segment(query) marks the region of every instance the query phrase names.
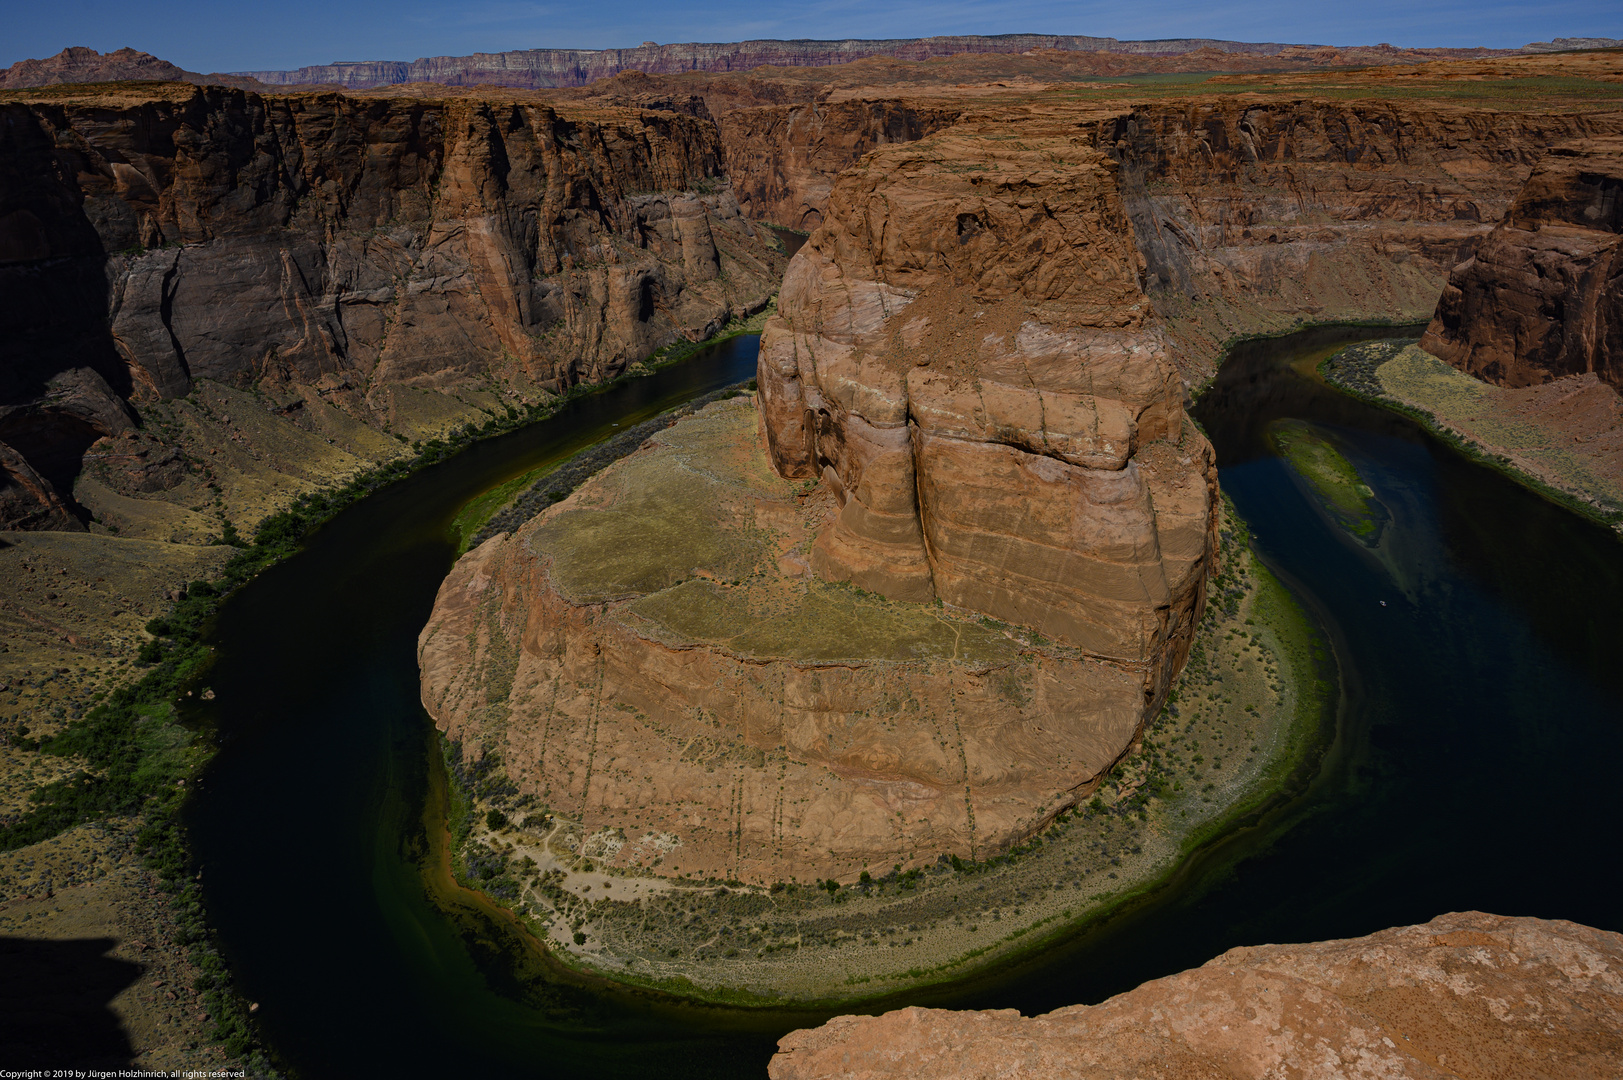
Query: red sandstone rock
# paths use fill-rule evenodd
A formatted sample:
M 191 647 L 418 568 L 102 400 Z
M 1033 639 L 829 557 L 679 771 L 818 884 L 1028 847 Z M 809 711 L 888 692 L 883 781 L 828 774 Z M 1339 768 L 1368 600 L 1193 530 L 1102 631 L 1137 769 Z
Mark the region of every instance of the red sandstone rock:
M 1473 256 L 1454 269 L 1421 345 L 1428 351 L 1479 378 L 1508 387 L 1532 386 L 1569 375 L 1593 373 L 1617 389 L 1623 389 L 1623 139 L 1607 138 L 1554 147 L 1540 160 L 1506 216 Z
M 1004 130 L 960 124 L 919 142 L 877 150 L 835 183 L 824 224 L 790 264 L 776 317 L 764 333 L 759 375 L 764 430 L 780 473 L 826 479 L 843 508 L 820 538 L 811 564 L 820 574 L 905 600 L 935 599 L 1027 626 L 1098 655 L 1151 670 L 1146 699 L 1157 702 L 1165 662 L 1176 660 L 1198 611 L 1210 555 L 1215 476 L 1206 442 L 1182 418 L 1182 387 L 1140 285 L 1141 263 L 1108 157 L 1039 122 L 1027 122 L 1011 146 Z M 1156 442 L 1166 445 L 1153 470 L 1140 469 L 1137 452 Z
M 855 877 L 866 867 L 928 864 L 943 854 L 982 858 L 1030 834 L 1061 809 L 1089 796 L 1140 729 L 1146 675 L 921 604 L 901 606 L 807 579 L 806 540 L 834 509 L 831 497 L 774 478 L 757 440 L 753 402 L 746 398 L 717 404 L 665 431 L 510 536 L 493 539 L 461 559 L 443 584 L 419 643 L 423 701 L 439 727 L 471 754 L 497 752 L 518 789 L 597 833 L 616 836 L 608 864 L 654 873 L 679 871 L 761 882 Z
M 1325 1080 L 1355 1077 L 1425 1080 L 1525 1077 L 1529 1080 L 1607 1080 L 1623 1074 L 1623 936 L 1571 923 L 1467 912 L 1349 940 L 1233 949 L 1197 969 L 1153 981 L 1092 1007 L 1079 1005 L 1028 1019 L 1010 1010 L 957 1012 L 913 1007 L 874 1017 L 845 1016 L 783 1037 L 768 1069 L 772 1080 L 965 1080 L 1003 1076 L 1033 1080 L 1260 1080 L 1277 1077 Z

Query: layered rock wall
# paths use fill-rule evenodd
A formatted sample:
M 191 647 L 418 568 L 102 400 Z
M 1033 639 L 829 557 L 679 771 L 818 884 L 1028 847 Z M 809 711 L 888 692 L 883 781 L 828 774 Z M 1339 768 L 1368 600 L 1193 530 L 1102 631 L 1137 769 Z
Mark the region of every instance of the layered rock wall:
M 783 264 L 774 244 L 743 217 L 723 180 L 720 137 L 710 119 L 673 111 L 617 109 L 568 116 L 542 103 L 489 100 L 362 100 L 333 94 L 276 98 L 235 91 L 174 86 L 158 92 L 112 99 L 58 94 L 6 105 L 0 147 L 0 322 L 5 332 L 0 434 L 62 496 L 88 443 L 132 422 L 126 402 L 181 396 L 197 378 L 310 392 L 380 426 L 389 422 L 397 388 L 503 384 L 516 401 L 612 375 L 670 341 L 700 338 L 770 299 Z M 12 521 L 36 520 L 21 487 Z
M 913 141 L 955 122 L 962 113 L 961 107 L 890 100 L 849 100 L 734 109 L 723 114 L 719 120 L 728 167 L 737 199 L 749 217 L 808 232 L 821 224 L 835 176 L 879 146 Z
M 1567 376 L 1593 373 L 1616 390 L 1623 390 L 1623 138 L 1611 137 L 1553 147 L 1542 157 L 1504 216 L 1474 254 L 1453 269 L 1421 347 L 1481 379 L 1508 387 L 1533 386 Z
M 1623 129 L 1623 114 L 1594 112 L 1552 113 L 1506 112 L 1389 101 L 1255 100 L 1230 98 L 1139 107 L 1095 122 L 1091 139 L 1120 163 L 1123 200 L 1146 264 L 1146 287 L 1183 349 L 1186 371 L 1203 377 L 1229 334 L 1294 319 L 1422 317 L 1431 311 L 1451 269 L 1471 255 L 1506 214 L 1518 190 L 1551 145 L 1606 137 Z
M 626 71 L 666 74 L 744 71 L 765 65 L 800 67 L 830 66 L 878 56 L 917 61 L 967 54 L 1024 52 L 1034 49 L 1080 50 L 1158 56 L 1205 50 L 1226 54 L 1273 56 L 1293 47 L 1276 43 L 1252 43 L 1202 39 L 1131 41 L 1070 35 L 1011 34 L 991 36 L 955 35 L 916 39 L 861 40 L 755 40 L 733 43 L 644 44 L 639 47 L 601 50 L 542 49 L 424 58 L 413 61 L 361 61 L 309 66 L 289 71 L 237 72 L 272 85 L 336 84 L 354 88 L 413 82 L 433 82 L 448 85 L 494 85 L 530 88 L 581 86 Z
M 824 479 L 843 507 L 812 553 L 814 570 L 894 598 L 945 603 L 1023 625 L 1102 657 L 1150 670 L 1146 701 L 1154 702 L 1198 612 L 1212 553 L 1216 480 L 1209 447 L 1182 415 L 1183 388 L 1140 282 L 1142 265 L 1119 193 L 1114 162 L 1063 129 L 1035 121 L 1015 130 L 964 124 L 916 143 L 877 150 L 836 181 L 824 224 L 790 264 L 777 315 L 764 330 L 759 374 L 763 432 L 782 476 Z

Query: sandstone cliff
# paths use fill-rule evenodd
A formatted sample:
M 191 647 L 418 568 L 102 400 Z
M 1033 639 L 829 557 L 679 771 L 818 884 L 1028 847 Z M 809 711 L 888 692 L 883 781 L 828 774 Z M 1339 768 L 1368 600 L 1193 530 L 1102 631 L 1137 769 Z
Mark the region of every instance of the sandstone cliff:
M 869 99 L 740 108 L 721 114 L 720 129 L 734 191 L 744 212 L 750 217 L 808 232 L 820 226 L 835 177 L 869 152 L 881 146 L 914 141 L 957 121 L 963 110 L 958 106 L 887 99 Z
M 776 477 L 759 441 L 754 399 L 746 395 L 678 423 L 510 536 L 493 538 L 461 560 L 443 584 L 419 643 L 423 702 L 442 730 L 473 753 L 497 753 L 518 790 L 597 837 L 600 862 L 632 871 L 694 874 L 754 883 L 855 877 L 866 868 L 928 865 L 944 853 L 975 859 L 1005 848 L 1088 794 L 1138 733 L 1146 703 L 1145 674 L 965 611 L 899 602 L 819 579 L 808 566 L 816 537 L 826 535 L 839 510 L 831 492 Z M 1204 511 L 1203 484 L 1184 513 Z
M 843 508 L 812 554 L 816 571 L 898 599 L 935 600 L 1026 626 L 1099 655 L 1150 669 L 1145 696 L 1153 703 L 1198 606 L 1210 558 L 1216 479 L 1204 438 L 1184 432 L 1183 389 L 1140 283 L 1140 262 L 1109 158 L 1041 119 L 1017 127 L 964 124 L 918 142 L 875 151 L 836 182 L 824 224 L 791 263 L 776 316 L 763 333 L 759 379 L 765 435 L 780 474 L 826 480 Z M 1181 449 L 1148 467 L 1139 452 L 1165 441 Z
M 1556 1080 L 1603 1080 L 1623 1073 L 1623 936 L 1567 922 L 1505 917 L 1469 912 L 1343 941 L 1233 949 L 1199 968 L 1150 982 L 1095 1006 L 1077 1006 L 1026 1019 L 1013 1010 L 966 1012 L 911 1008 L 872 1017 L 847 1016 L 784 1037 L 768 1071 L 773 1080 L 879 1080 L 889 1077 L 929 1080 L 980 1077 L 1225 1080 L 1288 1076 L 1313 1080 L 1363 1076 L 1419 1080 L 1512 1076 Z
M 1623 139 L 1611 137 L 1553 146 L 1540 160 L 1506 214 L 1471 257 L 1453 269 L 1421 346 L 1427 351 L 1480 378 L 1507 387 L 1529 387 L 1566 376 L 1592 374 L 1623 391 L 1623 172 Z
M 471 387 L 493 395 L 486 408 L 520 404 L 582 381 L 600 381 L 671 341 L 699 338 L 768 302 L 783 267 L 776 243 L 745 219 L 722 178 L 721 140 L 709 119 L 667 110 L 614 109 L 565 113 L 545 104 L 513 100 L 368 100 L 333 95 L 281 97 L 173 84 L 107 94 L 52 92 L 0 102 L 0 328 L 4 328 L 0 437 L 33 471 L 7 466 L 7 522 L 63 524 L 59 510 L 89 443 L 134 426 L 129 404 L 185 396 L 199 379 L 269 394 L 284 413 L 327 402 L 374 426 L 411 429 L 401 389 Z
M 998 852 L 1087 797 L 1156 711 L 1185 655 L 1214 559 L 1216 476 L 1210 446 L 1183 414 L 1183 386 L 1140 283 L 1141 265 L 1109 157 L 1044 115 L 1019 124 L 960 124 L 918 141 L 880 146 L 835 180 L 822 225 L 791 262 L 776 315 L 764 329 L 758 375 L 761 450 L 752 430 L 723 440 L 692 419 L 519 531 L 469 554 L 443 586 L 420 642 L 424 705 L 453 739 L 500 752 L 520 790 L 592 828 L 624 833 L 616 865 L 675 868 L 763 882 L 804 876 L 853 878 L 864 868 Z
M 1471 256 L 1509 209 L 1516 193 L 1550 145 L 1568 140 L 1602 138 L 1623 130 L 1623 114 L 1588 111 L 1513 112 L 1402 101 L 1254 100 L 1225 99 L 1140 107 L 1098 122 L 1092 139 L 1121 162 L 1123 199 L 1146 263 L 1146 286 L 1179 346 L 1180 364 L 1195 379 L 1209 374 L 1222 342 L 1231 335 L 1303 320 L 1376 317 L 1418 320 L 1430 312 L 1451 268 Z
M 601 50 L 542 49 L 424 58 L 413 61 L 361 61 L 309 66 L 289 71 L 256 71 L 236 73 L 275 85 L 335 84 L 355 88 L 414 82 L 433 82 L 448 85 L 494 85 L 530 88 L 580 86 L 629 70 L 660 74 L 743 71 L 766 65 L 804 67 L 838 65 L 876 56 L 918 61 L 972 54 L 1018 54 L 1040 49 L 1152 57 L 1174 56 L 1200 51 L 1223 57 L 1282 57 L 1281 66 L 1311 66 L 1339 56 L 1341 51 L 1317 46 L 1238 42 L 1199 38 L 1135 41 L 1068 35 L 1009 34 L 992 36 L 963 35 L 913 39 L 865 40 L 754 40 L 732 43 L 643 44 L 639 47 Z M 1490 55 L 1495 49 L 1398 50 L 1382 46 L 1372 51 L 1374 62 L 1399 62 L 1455 56 Z M 1362 55 L 1351 62 L 1371 62 Z
M 1216 479 L 1209 447 L 1183 416 L 1185 385 L 1209 371 L 1220 341 L 1234 331 L 1319 317 L 1415 316 L 1432 307 L 1447 271 L 1494 227 L 1548 142 L 1615 130 L 1618 114 L 1520 113 L 1411 103 L 1239 98 L 1088 107 L 1059 100 L 838 99 L 820 92 L 811 99 L 705 111 L 718 115 L 733 185 L 756 214 L 818 226 L 788 267 L 777 313 L 764 328 L 758 377 L 761 437 L 775 472 L 821 508 L 781 535 L 805 538 L 749 570 L 704 560 L 597 592 L 570 586 L 566 555 L 591 534 L 629 566 L 684 533 L 622 506 L 629 481 L 619 475 L 467 560 L 444 586 L 422 640 L 424 703 L 452 737 L 502 752 L 521 790 L 593 828 L 666 837 L 685 869 L 765 880 L 784 875 L 852 876 L 863 865 L 997 850 L 1083 797 L 1158 706 L 1184 655 L 1212 565 Z M 804 656 L 799 637 L 719 632 L 769 609 L 762 582 L 813 593 L 844 582 L 901 610 L 986 619 L 1045 666 L 1035 686 L 1070 686 L 1068 693 L 1009 691 L 1023 705 L 1005 714 L 993 693 L 974 702 L 980 731 L 964 728 L 959 693 L 1018 668 L 977 656 L 978 677 L 926 649 L 917 670 L 859 644 Z M 637 75 L 603 90 L 633 101 L 706 85 Z M 750 504 L 735 515 L 764 529 L 787 511 Z M 637 840 L 615 857 L 648 868 L 655 850 Z M 1041 763 L 1026 740 L 1037 730 L 1059 757 Z

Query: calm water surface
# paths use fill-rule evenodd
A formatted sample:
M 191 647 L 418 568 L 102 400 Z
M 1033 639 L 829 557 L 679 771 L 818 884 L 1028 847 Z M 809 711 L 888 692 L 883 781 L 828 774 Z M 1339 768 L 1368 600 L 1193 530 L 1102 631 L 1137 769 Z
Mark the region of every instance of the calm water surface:
M 1325 328 L 1240 346 L 1195 412 L 1217 445 L 1223 486 L 1253 527 L 1259 551 L 1321 619 L 1334 643 L 1346 694 L 1334 739 L 1311 786 L 1255 824 L 1199 855 L 1156 897 L 1027 962 L 905 999 L 926 1004 L 1042 1011 L 1102 997 L 1203 962 L 1232 945 L 1345 937 L 1462 908 L 1562 918 L 1623 930 L 1623 873 L 1614 854 L 1623 804 L 1611 772 L 1623 755 L 1623 544 L 1442 447 L 1406 421 L 1333 392 L 1291 366 L 1371 330 Z M 449 918 L 422 886 L 423 808 L 431 793 L 431 726 L 418 704 L 414 641 L 454 552 L 445 526 L 468 497 L 683 399 L 753 374 L 756 338 L 730 340 L 681 365 L 578 402 L 549 422 L 478 446 L 350 509 L 314 535 L 305 551 L 263 575 L 227 605 L 220 620 L 212 715 L 223 745 L 190 814 L 212 914 L 247 997 L 259 1002 L 268 1039 L 295 1070 L 310 1075 L 761 1076 L 779 1034 L 823 1019 L 815 1012 L 703 1009 L 548 975 L 507 925 L 464 904 Z M 1267 447 L 1263 431 L 1276 418 L 1306 419 L 1334 435 L 1393 518 L 1371 550 L 1335 528 Z

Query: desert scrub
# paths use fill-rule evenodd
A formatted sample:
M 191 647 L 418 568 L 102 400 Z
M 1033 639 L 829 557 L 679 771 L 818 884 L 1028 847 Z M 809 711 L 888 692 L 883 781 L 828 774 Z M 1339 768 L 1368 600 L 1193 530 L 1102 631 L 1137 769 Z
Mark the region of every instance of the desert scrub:
M 614 865 L 615 838 L 588 822 L 513 810 L 510 795 L 471 800 L 461 820 L 472 822 L 461 867 L 466 881 L 521 917 L 557 960 L 614 979 L 686 997 L 739 1003 L 848 1001 L 958 977 L 983 964 L 1035 951 L 1153 890 L 1188 854 L 1273 804 L 1310 776 L 1336 694 L 1332 659 L 1322 638 L 1285 589 L 1252 557 L 1246 526 L 1225 503 L 1219 533 L 1221 573 L 1212 579 L 1187 664 L 1137 746 L 1103 775 L 1081 803 L 1062 812 L 1020 845 L 976 859 L 920 852 L 912 866 L 869 866 L 854 883 L 781 881 L 764 888 L 721 879 L 639 876 Z M 514 879 L 522 888 L 516 898 L 480 883 Z M 491 808 L 504 810 L 507 827 L 486 829 Z

